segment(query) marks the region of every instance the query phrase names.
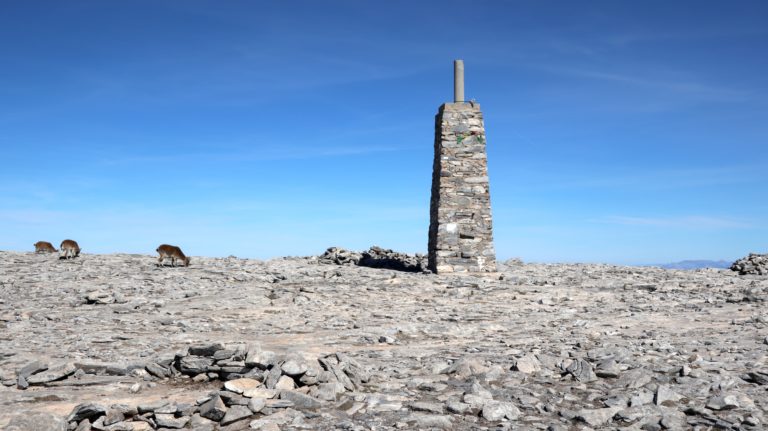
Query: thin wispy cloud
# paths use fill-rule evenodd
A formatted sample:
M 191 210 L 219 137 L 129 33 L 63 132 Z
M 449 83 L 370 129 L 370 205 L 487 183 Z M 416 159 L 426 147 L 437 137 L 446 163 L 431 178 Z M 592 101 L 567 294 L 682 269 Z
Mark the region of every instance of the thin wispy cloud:
M 45 225 L 56 222 L 60 222 L 64 220 L 74 220 L 69 213 L 60 211 L 36 210 L 0 210 L 0 222 L 5 223 L 10 223 L 24 225 Z
M 676 72 L 676 78 L 660 77 L 658 70 L 646 74 L 624 73 L 613 71 L 586 69 L 565 65 L 531 64 L 530 67 L 557 75 L 588 79 L 592 81 L 619 84 L 645 91 L 651 90 L 699 101 L 734 103 L 752 101 L 755 97 L 754 91 L 705 83 L 694 75 L 682 80 L 679 75 L 690 75 L 690 73 Z M 646 64 L 645 68 L 649 70 L 652 66 Z
M 689 30 L 685 31 L 640 31 L 620 33 L 605 36 L 602 40 L 604 40 L 611 45 L 622 48 L 641 43 L 651 43 L 669 41 L 681 41 L 686 42 L 710 39 L 717 39 L 760 36 L 768 33 L 765 28 L 751 27 L 745 28 L 723 28 L 715 30 L 711 29 L 693 31 Z
M 751 99 L 753 94 L 748 91 L 722 87 L 690 81 L 686 82 L 669 80 L 653 79 L 641 76 L 590 70 L 568 69 L 559 68 L 561 69 L 555 69 L 558 73 L 598 80 L 622 83 L 638 87 L 648 88 L 666 91 L 697 98 L 704 100 L 724 102 L 743 102 Z
M 149 163 L 209 162 L 227 162 L 231 163 L 244 162 L 316 159 L 353 156 L 360 156 L 401 151 L 408 151 L 406 147 L 391 145 L 381 145 L 366 143 L 373 137 L 387 136 L 412 130 L 417 126 L 411 123 L 398 123 L 390 125 L 365 128 L 353 127 L 325 130 L 312 140 L 313 146 L 296 144 L 298 138 L 288 136 L 282 137 L 271 135 L 267 136 L 249 135 L 236 140 L 205 142 L 187 142 L 175 145 L 176 147 L 191 148 L 202 148 L 202 150 L 179 150 L 168 153 L 160 153 L 156 151 L 146 154 L 127 153 L 118 156 L 112 153 L 98 157 L 99 163 L 106 165 Z M 264 142 L 273 142 L 273 145 L 265 146 Z M 360 140 L 354 146 L 348 143 Z M 339 145 L 338 142 L 346 142 L 348 145 Z M 375 118 L 371 121 L 383 121 Z M 152 138 L 159 141 L 161 138 Z
M 755 164 L 694 168 L 655 169 L 651 170 L 634 168 L 625 173 L 618 172 L 616 167 L 602 171 L 595 169 L 573 172 L 573 166 L 568 167 L 569 171 L 563 172 L 563 166 L 539 166 L 534 169 L 523 167 L 526 178 L 533 179 L 524 185 L 526 188 L 575 190 L 580 189 L 615 189 L 648 191 L 690 189 L 753 183 L 766 180 L 768 166 Z
M 361 147 L 333 147 L 309 148 L 289 147 L 259 151 L 206 152 L 192 153 L 182 153 L 159 155 L 151 155 L 129 156 L 117 158 L 104 158 L 99 161 L 105 165 L 136 164 L 143 163 L 160 163 L 219 162 L 233 163 L 240 162 L 269 161 L 296 160 L 364 155 L 399 151 L 404 149 L 396 147 L 375 146 Z
M 683 229 L 750 229 L 755 227 L 755 223 L 739 219 L 727 217 L 692 215 L 690 216 L 645 217 L 637 216 L 607 216 L 603 218 L 590 220 L 596 223 L 644 227 L 670 228 Z

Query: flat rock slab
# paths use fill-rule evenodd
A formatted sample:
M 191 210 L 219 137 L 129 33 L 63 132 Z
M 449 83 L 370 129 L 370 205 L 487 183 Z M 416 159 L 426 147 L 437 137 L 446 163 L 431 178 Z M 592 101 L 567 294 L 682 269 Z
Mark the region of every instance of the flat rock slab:
M 230 391 L 240 394 L 247 392 L 252 393 L 252 390 L 261 386 L 263 386 L 261 382 L 257 380 L 249 378 L 242 378 L 240 379 L 232 380 L 225 382 L 225 388 Z
M 30 412 L 28 413 L 20 413 L 11 419 L 9 423 L 3 428 L 6 431 L 67 431 L 67 423 L 64 418 L 50 413 L 40 412 Z
M 26 378 L 27 382 L 31 385 L 41 384 L 60 380 L 74 373 L 77 369 L 73 363 L 67 363 L 63 364 L 59 364 L 37 374 L 33 374 Z

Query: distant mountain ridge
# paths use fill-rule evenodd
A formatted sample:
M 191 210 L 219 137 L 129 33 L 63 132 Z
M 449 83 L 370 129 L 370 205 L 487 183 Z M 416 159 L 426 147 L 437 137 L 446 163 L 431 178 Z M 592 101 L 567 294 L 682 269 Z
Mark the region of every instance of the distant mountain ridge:
M 685 260 L 679 262 L 663 264 L 647 265 L 650 266 L 655 266 L 667 269 L 689 270 L 705 268 L 712 268 L 725 269 L 729 268 L 733 262 L 724 260 Z

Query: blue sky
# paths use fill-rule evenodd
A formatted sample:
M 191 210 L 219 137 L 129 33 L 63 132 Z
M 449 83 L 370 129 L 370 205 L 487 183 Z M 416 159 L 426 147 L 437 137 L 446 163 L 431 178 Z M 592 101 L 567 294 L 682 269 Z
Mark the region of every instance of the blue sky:
M 159 243 L 179 244 L 190 255 L 256 257 L 318 254 L 331 245 L 363 250 L 374 244 L 407 252 L 426 252 L 435 112 L 452 98 L 452 60 L 465 60 L 466 96 L 480 102 L 485 116 L 497 257 L 542 262 L 658 263 L 686 259 L 734 259 L 751 252 L 768 252 L 768 3 L 760 1 L 534 2 L 290 1 L 136 1 L 0 2 L 0 250 L 30 250 L 37 240 L 77 239 L 86 253 L 153 253 Z

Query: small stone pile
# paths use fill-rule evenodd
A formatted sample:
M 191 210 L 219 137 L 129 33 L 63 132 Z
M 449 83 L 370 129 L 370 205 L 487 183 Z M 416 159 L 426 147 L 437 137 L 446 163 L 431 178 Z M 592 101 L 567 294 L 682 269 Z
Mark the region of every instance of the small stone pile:
M 347 250 L 343 248 L 335 247 L 329 247 L 322 255 L 318 257 L 318 262 L 322 264 L 351 265 L 358 265 L 362 255 L 361 253 Z
M 359 391 L 371 378 L 370 373 L 354 360 L 340 352 L 320 357 L 315 361 L 307 361 L 297 355 L 279 355 L 271 351 L 251 348 L 244 344 L 226 345 L 214 344 L 192 346 L 168 359 L 150 362 L 142 369 L 133 369 L 131 375 L 145 375 L 148 380 L 169 378 L 188 379 L 200 383 L 218 379 L 224 382 L 219 390 L 213 391 L 193 404 L 177 403 L 169 400 L 133 407 L 125 405 L 113 405 L 109 407 L 93 403 L 78 404 L 67 418 L 68 430 L 84 430 L 91 429 L 115 431 L 167 428 L 178 429 L 190 426 L 194 429 L 215 429 L 242 421 L 249 421 L 252 429 L 273 429 L 271 424 L 302 415 L 297 411 L 312 411 L 337 400 L 347 391 Z M 33 363 L 19 371 L 19 380 L 23 379 L 30 384 L 62 378 L 83 371 L 72 364 L 62 370 L 40 370 L 44 365 Z M 131 391 L 139 391 L 141 384 L 137 383 Z
M 377 246 L 373 246 L 367 251 L 361 253 L 335 247 L 328 248 L 322 255 L 318 257 L 318 262 L 325 264 L 352 265 L 409 272 L 423 272 L 428 271 L 427 266 L 427 257 L 421 254 L 409 255 L 410 254 L 396 252 L 390 249 L 385 249 Z
M 390 249 L 384 249 L 377 246 L 373 246 L 367 251 L 363 253 L 358 265 L 374 268 L 379 268 L 396 270 L 408 272 L 421 272 L 428 271 L 427 266 L 427 256 L 420 254 L 412 255 L 395 252 Z
M 739 273 L 739 275 L 768 275 L 768 254 L 762 254 L 750 253 L 748 256 L 738 260 L 731 265 L 730 269 Z

